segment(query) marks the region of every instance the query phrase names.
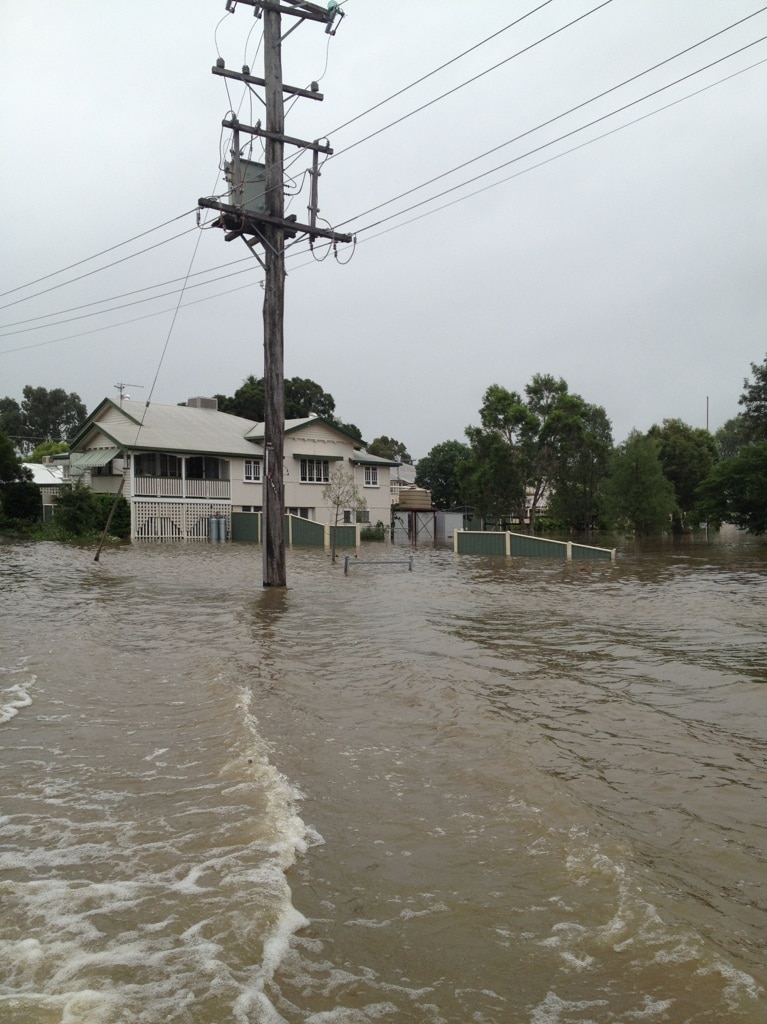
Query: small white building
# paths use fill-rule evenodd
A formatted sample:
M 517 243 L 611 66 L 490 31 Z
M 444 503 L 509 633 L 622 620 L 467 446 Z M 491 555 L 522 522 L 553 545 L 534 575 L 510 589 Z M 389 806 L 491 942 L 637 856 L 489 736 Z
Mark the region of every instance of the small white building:
M 66 474 L 65 467 L 61 463 L 52 461 L 51 457 L 46 456 L 44 463 L 23 463 L 24 467 L 32 473 L 32 482 L 39 487 L 42 505 L 42 515 L 44 522 L 52 517 L 55 502 L 62 488 L 69 485 L 69 480 Z

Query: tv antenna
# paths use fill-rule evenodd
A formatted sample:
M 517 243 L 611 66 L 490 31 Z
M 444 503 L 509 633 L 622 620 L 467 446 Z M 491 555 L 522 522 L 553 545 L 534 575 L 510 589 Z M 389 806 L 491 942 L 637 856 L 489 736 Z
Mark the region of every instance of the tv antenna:
M 126 387 L 143 389 L 143 385 L 130 384 L 122 382 L 118 382 L 113 386 L 118 390 L 120 402 L 125 398 L 130 399 L 130 395 L 125 394 Z

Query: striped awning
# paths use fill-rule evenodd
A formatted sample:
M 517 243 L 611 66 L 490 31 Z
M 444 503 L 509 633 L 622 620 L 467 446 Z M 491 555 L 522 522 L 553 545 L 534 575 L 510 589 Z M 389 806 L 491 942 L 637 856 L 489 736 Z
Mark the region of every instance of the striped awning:
M 120 449 L 113 447 L 107 448 L 96 448 L 84 452 L 72 453 L 70 460 L 70 464 L 73 468 L 82 469 L 101 466 L 105 465 L 113 459 L 119 454 Z

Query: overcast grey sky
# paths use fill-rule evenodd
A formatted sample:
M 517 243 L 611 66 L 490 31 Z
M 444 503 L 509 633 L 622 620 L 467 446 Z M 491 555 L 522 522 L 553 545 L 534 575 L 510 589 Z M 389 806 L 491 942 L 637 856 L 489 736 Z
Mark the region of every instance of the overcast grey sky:
M 284 81 L 302 87 L 317 79 L 326 99 L 289 104 L 285 131 L 306 140 L 327 136 L 335 151 L 320 176 L 320 215 L 358 241 L 319 263 L 300 242 L 287 255 L 285 373 L 312 378 L 334 395 L 338 417 L 359 426 L 367 440 L 385 433 L 402 440 L 416 459 L 477 421 L 483 393 L 492 382 L 521 391 L 534 373 L 551 373 L 608 412 L 616 441 L 672 416 L 715 430 L 737 412 L 744 377 L 765 357 L 767 210 L 767 12 L 757 0 L 440 0 L 347 0 L 336 36 L 307 21 L 286 38 L 283 49 Z M 219 54 L 235 70 L 247 63 L 260 75 L 260 23 L 244 4 L 227 16 L 222 0 L 137 0 L 117 5 L 88 0 L 4 0 L 0 55 L 0 191 L 3 197 L 0 393 L 21 400 L 24 384 L 77 391 L 90 410 L 124 381 L 133 397 L 171 404 L 199 394 L 233 393 L 247 375 L 262 375 L 261 268 L 241 241 L 226 243 L 221 231 L 196 229 L 196 199 L 224 191 L 218 164 L 229 143 L 220 123 L 233 108 L 245 124 L 264 116 L 260 100 L 209 71 Z M 306 218 L 305 157 L 288 150 L 294 197 L 288 210 Z M 179 288 L 191 272 L 178 311 Z

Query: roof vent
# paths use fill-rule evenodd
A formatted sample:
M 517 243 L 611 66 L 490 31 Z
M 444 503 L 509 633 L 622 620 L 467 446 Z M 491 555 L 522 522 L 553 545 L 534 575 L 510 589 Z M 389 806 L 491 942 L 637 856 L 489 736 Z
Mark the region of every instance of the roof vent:
M 207 397 L 197 396 L 188 399 L 186 405 L 191 408 L 206 409 L 217 411 L 218 407 L 217 399 Z

